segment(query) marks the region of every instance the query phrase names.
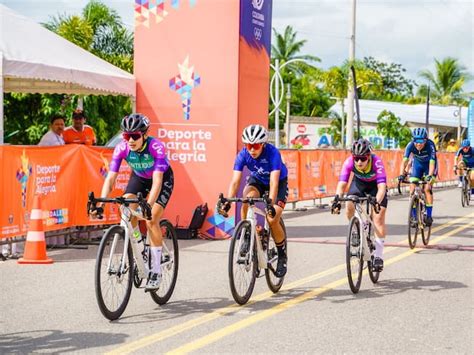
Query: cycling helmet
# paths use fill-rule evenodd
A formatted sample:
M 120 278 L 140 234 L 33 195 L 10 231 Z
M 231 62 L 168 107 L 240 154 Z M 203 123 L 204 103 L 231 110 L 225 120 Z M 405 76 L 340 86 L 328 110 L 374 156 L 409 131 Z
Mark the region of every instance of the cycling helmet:
M 468 139 L 464 139 L 461 144 L 461 147 L 470 147 L 470 140 Z
M 413 131 L 412 136 L 414 140 L 417 139 L 427 139 L 427 132 L 425 128 L 415 128 Z
M 140 132 L 145 133 L 148 129 L 150 125 L 150 123 L 148 117 L 142 114 L 138 113 L 133 113 L 127 116 L 126 116 L 122 119 L 121 126 L 121 130 L 125 132 Z
M 370 153 L 372 149 L 372 145 L 371 144 L 368 140 L 364 139 L 360 138 L 362 139 L 359 139 L 353 143 L 351 151 L 353 155 L 357 156 L 361 156 L 366 155 Z
M 262 143 L 266 143 L 268 140 L 268 132 L 266 128 L 260 125 L 250 125 L 244 129 L 242 135 L 242 139 L 243 143 L 248 144 Z

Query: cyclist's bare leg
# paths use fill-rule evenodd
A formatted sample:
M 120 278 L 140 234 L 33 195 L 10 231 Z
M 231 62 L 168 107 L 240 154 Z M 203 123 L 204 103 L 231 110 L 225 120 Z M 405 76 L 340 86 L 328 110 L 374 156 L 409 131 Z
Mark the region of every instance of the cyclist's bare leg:
M 131 223 L 133 228 L 137 227 L 138 223 L 138 221 L 137 217 L 133 216 L 131 218 Z M 137 198 L 136 194 L 128 193 L 126 194 L 124 194 L 123 197 L 129 199 L 133 199 Z M 138 208 L 138 204 L 130 204 L 129 206 L 132 210 L 136 210 Z
M 381 207 L 380 211 L 378 214 L 374 213 L 372 213 L 373 223 L 374 221 L 375 232 L 376 236 L 380 238 L 380 239 L 384 239 L 386 235 L 386 226 L 385 221 L 386 209 L 385 207 Z
M 243 195 L 244 196 L 248 198 L 250 197 L 255 198 L 259 198 L 260 196 L 260 194 L 258 190 L 253 186 L 248 185 L 244 188 Z M 241 217 L 242 219 L 246 218 L 248 209 L 248 204 L 244 203 L 242 204 L 241 213 Z
M 424 188 L 426 201 L 427 205 L 433 205 L 433 197 L 432 188 L 432 184 L 430 183 L 431 184 L 426 184 Z
M 353 202 L 347 201 L 346 204 L 346 216 L 348 219 L 349 221 L 354 215 L 355 211 L 355 207 Z
M 284 232 L 283 229 L 280 224 L 280 220 L 283 210 L 280 206 L 276 205 L 272 205 L 275 209 L 276 215 L 272 218 L 267 215 L 267 220 L 269 224 L 272 234 L 273 237 L 276 244 L 279 245 L 284 242 L 285 238 Z
M 163 214 L 164 208 L 160 205 L 154 202 L 152 210 L 152 219 L 146 221 L 147 228 L 150 233 L 150 242 L 152 247 L 162 247 L 162 232 L 160 226 L 159 228 L 159 223 Z
M 409 189 L 410 191 L 409 192 L 410 196 L 412 196 L 414 192 L 415 188 L 415 184 L 410 184 Z

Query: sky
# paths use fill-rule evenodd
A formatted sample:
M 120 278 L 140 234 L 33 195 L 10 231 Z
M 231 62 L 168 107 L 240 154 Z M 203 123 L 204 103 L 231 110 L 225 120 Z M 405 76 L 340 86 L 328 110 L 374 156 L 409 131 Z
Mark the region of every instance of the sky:
M 371 56 L 381 61 L 399 63 L 407 70 L 406 76 L 423 84 L 417 73 L 425 68 L 434 71 L 434 58 L 440 60 L 448 56 L 457 58 L 474 77 L 474 0 L 357 0 L 356 21 L 356 59 Z M 297 38 L 307 40 L 301 54 L 313 54 L 321 59 L 320 66 L 324 68 L 342 64 L 349 54 L 349 41 L 351 10 L 351 0 L 273 0 L 273 13 L 272 26 L 281 33 L 288 24 L 298 32 Z M 53 14 L 78 14 L 89 0 L 0 0 L 0 2 L 18 12 L 39 22 L 46 22 Z M 133 30 L 133 0 L 101 0 L 107 5 L 117 11 L 126 25 Z M 465 91 L 474 91 L 474 79 L 465 86 Z M 216 1 L 231 1 L 229 0 L 212 0 Z

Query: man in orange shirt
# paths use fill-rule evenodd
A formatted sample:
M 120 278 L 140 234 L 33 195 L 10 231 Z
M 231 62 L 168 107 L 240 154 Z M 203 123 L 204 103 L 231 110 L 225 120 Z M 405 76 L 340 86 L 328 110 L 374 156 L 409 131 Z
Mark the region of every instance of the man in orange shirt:
M 95 134 L 93 128 L 88 125 L 85 125 L 85 118 L 84 114 L 82 110 L 78 109 L 74 111 L 72 116 L 73 124 L 65 129 L 63 134 L 64 140 L 66 144 L 80 144 L 91 145 L 96 144 L 96 139 Z

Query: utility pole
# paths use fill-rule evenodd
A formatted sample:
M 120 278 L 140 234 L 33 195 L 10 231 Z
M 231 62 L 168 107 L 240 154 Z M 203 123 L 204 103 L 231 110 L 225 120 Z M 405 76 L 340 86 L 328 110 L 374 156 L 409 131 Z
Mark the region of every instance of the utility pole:
M 287 84 L 286 99 L 287 103 L 286 112 L 286 148 L 289 149 L 290 147 L 290 112 L 291 92 L 291 84 Z
M 275 146 L 280 149 L 280 143 L 279 124 L 279 115 L 280 111 L 279 106 L 281 102 L 280 97 L 280 92 L 279 87 L 280 81 L 276 79 L 275 86 L 275 97 L 276 97 L 278 101 L 279 99 L 277 107 L 275 111 Z M 280 72 L 279 59 L 276 59 L 275 62 L 275 71 L 280 75 L 279 70 Z
M 347 115 L 346 130 L 346 146 L 343 141 L 343 147 L 351 147 L 353 140 L 353 128 L 354 106 L 354 96 L 353 85 L 349 83 L 348 86 L 348 97 L 347 95 L 348 103 Z M 355 58 L 355 44 L 356 22 L 356 0 L 351 0 L 352 9 L 351 20 L 349 50 L 349 62 L 352 63 Z M 341 128 L 344 129 L 344 127 Z

